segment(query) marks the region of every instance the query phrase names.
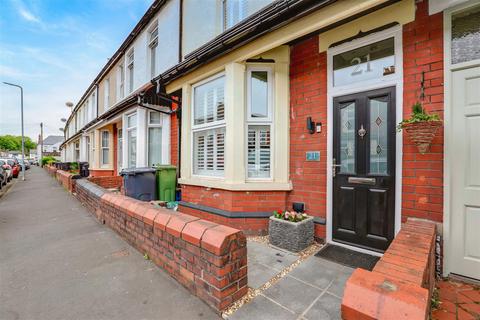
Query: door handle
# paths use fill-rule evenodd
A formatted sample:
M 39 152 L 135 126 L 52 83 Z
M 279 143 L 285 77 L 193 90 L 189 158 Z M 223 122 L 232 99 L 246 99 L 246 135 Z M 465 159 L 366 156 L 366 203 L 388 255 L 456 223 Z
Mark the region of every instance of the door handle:
M 336 164 L 336 160 L 337 159 L 333 158 L 332 171 L 332 177 L 335 177 L 336 175 L 336 169 L 337 167 L 341 167 L 341 164 Z
M 366 134 L 367 132 L 365 128 L 363 126 L 363 124 L 362 124 L 360 129 L 358 131 L 358 135 L 359 135 L 362 140 L 363 138 Z

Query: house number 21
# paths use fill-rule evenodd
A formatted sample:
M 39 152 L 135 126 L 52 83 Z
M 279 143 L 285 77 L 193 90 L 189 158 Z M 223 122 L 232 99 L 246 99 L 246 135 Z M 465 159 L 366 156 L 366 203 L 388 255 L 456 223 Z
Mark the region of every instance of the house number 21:
M 358 75 L 363 73 L 363 71 L 361 67 L 362 61 L 363 60 L 359 57 L 356 57 L 351 60 L 351 65 L 354 66 L 355 66 L 351 74 L 353 76 Z M 366 63 L 366 68 L 365 72 L 369 72 L 371 71 L 370 60 L 370 54 L 365 55 L 365 56 L 367 64 Z

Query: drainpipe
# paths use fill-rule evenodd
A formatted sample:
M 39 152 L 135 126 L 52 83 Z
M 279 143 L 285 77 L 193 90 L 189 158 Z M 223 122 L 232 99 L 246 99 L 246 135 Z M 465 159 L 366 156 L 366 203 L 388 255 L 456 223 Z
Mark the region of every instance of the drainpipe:
M 182 49 L 183 31 L 183 0 L 179 0 L 179 43 L 178 64 L 179 63 L 182 61 L 182 53 L 183 47 Z

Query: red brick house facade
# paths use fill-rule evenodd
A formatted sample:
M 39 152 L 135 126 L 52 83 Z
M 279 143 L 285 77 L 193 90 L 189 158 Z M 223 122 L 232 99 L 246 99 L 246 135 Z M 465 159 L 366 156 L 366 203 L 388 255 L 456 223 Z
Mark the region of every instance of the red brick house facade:
M 206 216 L 215 221 L 222 221 L 229 225 L 234 225 L 250 233 L 265 233 L 268 227 L 268 220 L 265 214 L 258 214 L 280 209 L 291 209 L 294 202 L 304 203 L 308 214 L 317 217 L 315 235 L 320 238 L 326 238 L 327 200 L 327 169 L 327 136 L 330 129 L 327 124 L 328 74 L 327 52 L 319 52 L 319 34 L 314 35 L 294 41 L 290 48 L 289 82 L 290 94 L 290 138 L 289 175 L 292 185 L 291 191 L 232 191 L 198 186 L 182 185 L 182 203 L 199 205 L 203 208 L 181 207 L 184 211 Z M 416 3 L 415 20 L 401 26 L 403 63 L 403 93 L 396 92 L 403 95 L 403 117 L 409 117 L 411 113 L 411 106 L 419 100 L 428 112 L 443 115 L 443 17 L 441 13 L 428 15 L 428 1 L 421 1 Z M 438 132 L 428 153 L 420 154 L 414 144 L 407 137 L 403 137 L 402 169 L 401 218 L 404 223 L 408 217 L 413 217 L 442 222 L 443 184 L 443 132 Z M 304 126 L 308 116 L 322 123 L 322 133 L 309 134 Z M 220 216 L 214 212 L 209 212 L 212 208 L 231 213 L 246 212 L 245 216 L 237 217 Z M 320 151 L 320 161 L 306 161 L 305 153 L 312 150 Z M 420 96 L 423 89 L 424 97 Z M 249 214 L 253 218 L 246 218 Z

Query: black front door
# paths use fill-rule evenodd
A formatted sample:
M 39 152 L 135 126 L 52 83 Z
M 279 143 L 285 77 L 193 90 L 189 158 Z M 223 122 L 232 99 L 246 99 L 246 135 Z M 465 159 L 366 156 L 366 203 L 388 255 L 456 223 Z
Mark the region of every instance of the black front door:
M 393 239 L 394 235 L 395 203 L 395 134 L 396 130 L 395 107 L 395 88 L 393 87 L 339 97 L 334 99 L 333 178 L 333 228 L 332 236 L 334 241 L 340 242 L 377 251 L 384 251 Z

